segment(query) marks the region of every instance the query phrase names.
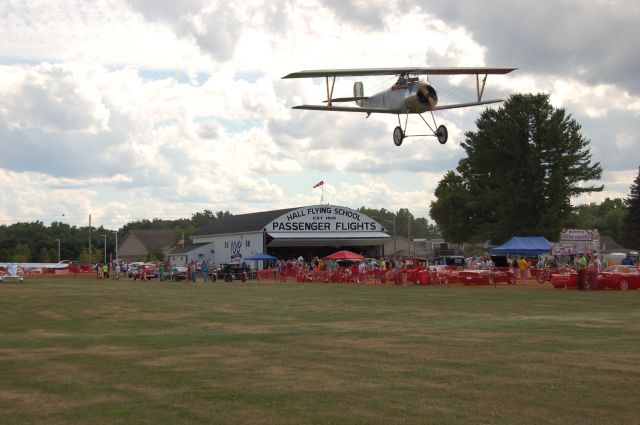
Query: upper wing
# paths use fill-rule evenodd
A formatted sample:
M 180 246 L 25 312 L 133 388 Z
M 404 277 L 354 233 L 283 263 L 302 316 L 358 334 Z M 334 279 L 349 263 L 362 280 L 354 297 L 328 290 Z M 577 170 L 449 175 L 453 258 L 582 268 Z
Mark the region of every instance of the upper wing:
M 453 104 L 438 106 L 432 109 L 433 111 L 460 108 L 489 104 L 503 102 L 505 101 L 502 99 L 492 99 L 494 100 L 490 100 L 475 102 Z
M 313 105 L 298 105 L 300 106 L 295 106 L 291 109 L 300 109 L 311 110 L 324 111 L 347 112 L 374 113 L 384 113 L 397 114 L 401 112 L 396 109 L 383 108 L 367 107 L 351 107 L 335 106 Z
M 429 68 L 428 67 L 406 67 L 402 68 L 368 68 L 346 69 L 307 70 L 292 73 L 282 77 L 283 79 L 296 78 L 312 78 L 323 77 L 346 76 L 362 76 L 385 75 L 399 75 L 403 74 L 416 75 L 461 75 L 484 74 L 505 74 L 516 70 L 517 68 L 474 67 Z

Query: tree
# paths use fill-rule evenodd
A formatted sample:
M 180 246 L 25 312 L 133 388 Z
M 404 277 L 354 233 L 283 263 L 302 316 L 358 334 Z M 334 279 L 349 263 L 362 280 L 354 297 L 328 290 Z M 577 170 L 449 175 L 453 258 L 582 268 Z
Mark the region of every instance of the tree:
M 550 104 L 548 95 L 519 94 L 511 96 L 500 109 L 485 109 L 476 122 L 477 130 L 465 133 L 465 142 L 461 144 L 467 156 L 459 161 L 456 173 L 448 173 L 439 184 L 435 200 L 431 205 L 432 217 L 450 241 L 476 241 L 487 240 L 502 242 L 515 235 L 542 235 L 554 240 L 571 216 L 571 198 L 586 193 L 601 191 L 604 187 L 585 184 L 601 177 L 602 170 L 598 162 L 592 164 L 588 140 L 582 136 L 579 124 L 563 109 L 556 109 Z
M 459 243 L 467 241 L 471 241 L 470 237 L 473 233 L 473 224 L 471 221 L 474 215 L 471 209 L 471 200 L 463 178 L 450 170 L 439 183 L 435 191 L 435 195 L 438 200 L 431 203 L 430 211 L 430 215 L 442 230 L 442 235 L 445 240 L 455 243 Z
M 623 199 L 619 198 L 612 199 L 606 198 L 601 204 L 593 203 L 576 206 L 573 211 L 572 216 L 567 223 L 567 227 L 581 228 L 598 229 L 601 236 L 608 236 L 619 242 L 623 242 L 624 230 L 624 218 L 627 212 L 627 208 Z
M 624 242 L 625 246 L 635 249 L 640 249 L 640 168 L 639 166 L 638 174 L 630 188 L 630 193 L 625 202 L 627 210 L 624 220 L 624 231 L 625 235 Z

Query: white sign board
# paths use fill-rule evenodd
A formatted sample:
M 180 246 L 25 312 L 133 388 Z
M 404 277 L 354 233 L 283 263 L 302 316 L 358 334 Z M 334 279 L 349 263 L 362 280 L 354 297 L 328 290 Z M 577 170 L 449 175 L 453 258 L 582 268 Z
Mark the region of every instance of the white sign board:
M 315 206 L 305 207 L 294 210 L 282 215 L 274 220 L 265 227 L 267 232 L 287 233 L 304 232 L 379 232 L 384 230 L 381 225 L 367 216 L 357 211 L 345 207 L 325 205 L 317 205 Z

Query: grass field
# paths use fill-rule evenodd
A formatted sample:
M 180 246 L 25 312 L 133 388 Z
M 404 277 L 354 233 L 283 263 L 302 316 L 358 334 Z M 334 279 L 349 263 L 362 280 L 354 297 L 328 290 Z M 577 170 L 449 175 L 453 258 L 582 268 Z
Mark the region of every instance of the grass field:
M 415 424 L 640 424 L 640 290 L 626 293 L 611 291 L 590 292 L 554 290 L 542 285 L 483 287 L 442 287 L 233 283 L 199 284 L 179 283 L 99 282 L 92 279 L 47 278 L 0 284 L 0 424 L 186 424 L 209 423 L 238 424 Z

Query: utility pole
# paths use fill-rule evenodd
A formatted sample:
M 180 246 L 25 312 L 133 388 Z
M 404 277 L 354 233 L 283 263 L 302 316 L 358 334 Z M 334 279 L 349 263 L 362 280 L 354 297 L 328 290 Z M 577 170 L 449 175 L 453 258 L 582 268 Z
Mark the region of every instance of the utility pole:
M 113 231 L 113 232 L 115 235 L 115 254 L 116 260 L 119 260 L 118 253 L 118 231 Z
M 408 224 L 408 251 L 410 257 L 411 255 L 411 246 L 410 229 L 410 214 L 408 210 L 407 209 L 408 213 L 408 220 L 407 218 Z
M 107 254 L 106 239 L 107 235 L 105 234 L 100 235 L 104 238 L 104 264 L 108 263 L 107 262 Z
M 89 264 L 92 264 L 92 257 L 91 234 L 91 213 L 89 216 Z

